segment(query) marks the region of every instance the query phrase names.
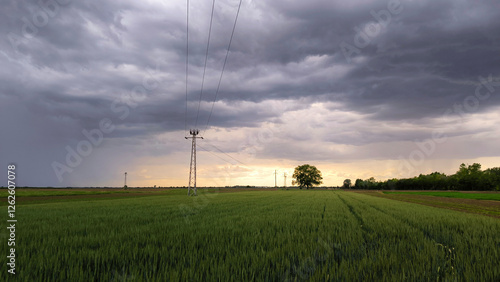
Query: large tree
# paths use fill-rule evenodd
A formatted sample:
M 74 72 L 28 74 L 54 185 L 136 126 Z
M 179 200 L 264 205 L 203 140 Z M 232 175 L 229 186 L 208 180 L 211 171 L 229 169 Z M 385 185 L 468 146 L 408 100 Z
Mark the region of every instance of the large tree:
M 462 190 L 471 190 L 484 189 L 479 187 L 485 186 L 484 179 L 484 174 L 481 169 L 481 164 L 477 163 L 470 165 L 466 165 L 462 163 L 459 168 L 459 169 L 455 175 L 455 178 L 458 183 L 458 188 Z
M 314 166 L 307 164 L 305 164 L 300 166 L 296 167 L 294 172 L 293 177 L 292 185 L 298 185 L 301 190 L 304 186 L 308 189 L 321 184 L 323 179 L 319 170 Z
M 345 179 L 343 183 L 343 187 L 346 188 L 351 188 L 352 184 L 351 180 L 349 179 Z

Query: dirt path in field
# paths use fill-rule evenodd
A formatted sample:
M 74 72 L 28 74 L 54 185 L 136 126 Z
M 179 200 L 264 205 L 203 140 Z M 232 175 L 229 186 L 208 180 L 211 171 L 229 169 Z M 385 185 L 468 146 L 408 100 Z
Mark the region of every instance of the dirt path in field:
M 147 196 L 162 195 L 161 193 L 112 193 L 108 194 L 101 194 L 79 195 L 70 195 L 48 196 L 39 196 L 17 197 L 16 202 L 20 204 L 30 204 L 47 203 L 67 201 L 95 200 L 104 199 L 112 199 Z
M 490 216 L 491 217 L 500 218 L 500 201 L 453 198 L 422 195 L 408 194 L 386 194 L 381 191 L 352 191 L 354 192 L 379 197 L 401 201 L 415 203 L 434 207 L 443 208 L 465 212 Z
M 245 188 L 219 188 L 219 189 L 214 191 L 214 192 L 229 193 L 235 192 L 250 191 L 276 191 L 280 189 L 276 188 L 249 188 L 243 187 Z M 198 188 L 198 190 L 203 190 L 203 188 Z M 211 190 L 210 192 L 212 192 Z
M 113 199 L 148 196 L 161 195 L 165 195 L 168 193 L 164 193 L 166 189 L 141 189 L 129 190 L 98 188 L 74 188 L 70 189 L 60 188 L 34 188 L 36 189 L 28 188 L 22 188 L 18 190 L 26 193 L 35 192 L 54 192 L 55 195 L 34 195 L 30 196 L 16 195 L 16 204 L 30 204 L 47 203 L 69 201 L 94 200 L 107 199 Z M 2 197 L 0 200 L 0 205 L 7 205 L 7 197 Z M 93 193 L 91 194 L 70 194 L 73 192 L 83 192 L 81 191 Z M 64 194 L 68 192 L 68 196 Z
M 46 203 L 70 201 L 78 201 L 108 199 L 120 199 L 132 197 L 157 196 L 164 195 L 168 195 L 168 191 L 175 189 L 167 188 L 156 189 L 154 188 L 130 188 L 127 190 L 104 188 L 72 188 L 68 189 L 62 188 L 20 188 L 25 192 L 45 192 L 64 193 L 79 192 L 84 191 L 96 194 L 72 194 L 67 195 L 55 194 L 57 195 L 23 196 L 17 195 L 16 199 L 16 203 L 21 204 L 31 204 Z M 279 189 L 273 188 L 258 188 L 254 187 L 250 188 L 220 188 L 216 189 L 212 188 L 203 188 L 198 188 L 198 193 L 229 193 L 247 191 L 274 191 Z M 7 197 L 2 197 L 0 200 L 0 205 L 7 205 Z

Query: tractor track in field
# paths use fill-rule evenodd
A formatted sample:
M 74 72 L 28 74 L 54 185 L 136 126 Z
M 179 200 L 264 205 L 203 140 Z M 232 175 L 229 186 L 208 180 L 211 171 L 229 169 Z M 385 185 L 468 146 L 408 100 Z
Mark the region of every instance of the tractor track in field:
M 437 237 L 433 235 L 429 231 L 418 226 L 407 219 L 403 217 L 397 216 L 382 209 L 366 202 L 356 198 L 351 198 L 361 203 L 362 204 L 372 208 L 379 212 L 392 218 L 417 230 L 421 232 L 427 239 L 432 241 L 437 244 L 441 244 L 448 245 L 452 242 L 447 242 L 443 243 L 439 241 Z
M 362 230 L 367 232 L 372 231 L 372 230 L 367 227 L 366 226 L 361 216 L 355 211 L 353 206 L 348 203 L 339 195 L 338 194 L 339 199 L 347 206 L 350 212 L 356 219 L 360 225 Z
M 428 230 L 419 226 L 403 216 L 399 216 L 391 212 L 385 211 L 382 209 L 362 200 L 354 198 L 355 200 L 380 212 L 385 215 L 389 216 L 397 221 L 407 225 L 414 229 L 419 231 L 426 238 L 435 244 L 437 248 L 441 248 L 444 252 L 445 256 L 443 261 L 438 269 L 438 274 L 440 270 L 441 271 L 438 277 L 444 274 L 443 279 L 446 275 L 457 276 L 457 271 L 455 263 L 456 257 L 455 249 L 456 243 L 454 238 L 444 238 L 443 236 L 439 236 L 439 234 L 433 234 Z M 462 234 L 463 234 L 463 230 L 460 230 Z
M 379 247 L 378 240 L 371 235 L 374 234 L 374 230 L 367 226 L 362 218 L 358 212 L 356 212 L 354 207 L 345 201 L 341 196 L 337 194 L 339 198 L 348 208 L 350 212 L 356 219 L 356 220 L 360 226 L 361 232 L 362 230 L 363 244 L 359 248 L 359 254 L 355 254 L 355 256 L 362 256 L 362 254 L 367 253 Z

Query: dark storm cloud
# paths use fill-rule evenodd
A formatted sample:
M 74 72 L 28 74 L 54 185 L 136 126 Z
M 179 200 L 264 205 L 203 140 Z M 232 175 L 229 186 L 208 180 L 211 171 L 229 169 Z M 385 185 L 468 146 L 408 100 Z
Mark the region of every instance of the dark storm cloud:
M 369 1 L 266 1 L 244 0 L 221 86 L 209 125 L 222 128 L 258 127 L 265 122 L 281 123 L 284 112 L 307 108 L 314 103 L 333 103 L 337 106 L 372 120 L 415 123 L 429 123 L 473 94 L 483 78 L 491 77 L 493 85 L 500 80 L 500 8 L 492 1 L 402 1 L 391 0 Z M 17 125 L 24 128 L 23 138 L 38 139 L 37 148 L 52 148 L 36 162 L 50 163 L 57 149 L 80 140 L 82 130 L 97 128 L 102 119 L 110 119 L 117 129 L 105 137 L 112 138 L 146 138 L 169 132 L 183 131 L 185 127 L 185 55 L 186 49 L 185 2 L 171 1 L 145 4 L 137 1 L 55 1 L 3 1 L 0 21 L 0 97 L 3 115 L 0 131 L 13 132 Z M 200 92 L 204 64 L 211 2 L 191 1 L 189 80 L 187 126 L 194 126 L 199 99 L 201 102 L 198 125 L 204 128 L 211 111 L 236 12 L 238 0 L 217 1 L 207 67 L 205 86 L 200 100 Z M 423 138 L 425 130 L 377 130 L 360 126 L 353 131 L 340 132 L 337 137 L 325 136 L 323 142 L 362 144 Z M 373 14 L 387 13 L 391 7 L 399 7 L 365 46 L 357 46 L 356 41 L 367 24 L 378 21 Z M 498 88 L 473 111 L 464 114 L 487 112 L 500 105 L 500 96 Z M 2 139 L 2 162 L 12 159 L 28 160 L 29 156 L 20 157 L 5 148 L 16 144 L 16 138 Z M 347 58 L 342 43 L 357 48 Z M 273 103 L 285 105 L 284 101 L 295 101 L 296 106 L 271 107 Z M 459 136 L 471 131 L 456 131 Z M 350 142 L 345 141 L 348 137 L 356 139 Z
M 294 83 L 294 79 L 310 74 L 300 71 L 293 73 L 291 62 L 299 63 L 309 56 L 330 56 L 325 65 L 346 64 L 346 60 L 339 46 L 343 41 L 352 44 L 356 34 L 355 27 L 361 28 L 374 19 L 370 12 L 384 10 L 390 1 L 367 1 L 358 6 L 332 2 L 316 1 L 306 4 L 274 1 L 270 4 L 252 2 L 243 8 L 227 70 L 235 73 L 232 80 L 226 77 L 225 84 L 237 84 L 239 80 L 248 80 L 268 74 L 263 70 L 277 66 L 285 66 L 276 70 L 286 77 L 259 90 L 234 87 L 234 92 L 222 89 L 220 100 L 262 101 L 269 99 L 295 99 L 306 96 L 316 96 L 318 100 L 340 101 L 361 112 L 377 111 L 380 118 L 391 118 L 394 109 L 394 118 L 402 118 L 396 111 L 407 105 L 410 111 L 405 111 L 409 118 L 424 117 L 429 114 L 436 115 L 451 104 L 471 93 L 474 86 L 454 85 L 444 79 L 477 81 L 479 75 L 496 75 L 500 58 L 497 54 L 500 47 L 494 31 L 498 30 L 499 22 L 485 3 L 473 7 L 473 12 L 485 14 L 471 19 L 466 16 L 471 6 L 444 1 L 424 4 L 401 1 L 402 12 L 392 16 L 387 28 L 367 46 L 361 49 L 362 62 L 355 65 L 350 73 L 341 80 L 325 77 L 320 80 L 303 81 L 300 85 Z M 103 2 L 99 6 L 89 3 L 71 2 L 43 27 L 27 45 L 21 44 L 31 63 L 41 69 L 50 68 L 64 72 L 74 66 L 94 71 L 109 65 L 116 66 L 130 64 L 142 69 L 153 66 L 158 59 L 169 52 L 168 71 L 178 79 L 182 79 L 184 40 L 182 16 L 161 15 L 153 9 L 136 5 Z M 209 72 L 215 73 L 221 65 L 230 29 L 220 27 L 229 26 L 233 15 L 216 13 L 213 38 L 210 51 Z M 136 81 L 119 80 L 120 74 L 107 71 L 100 77 L 88 77 L 88 81 L 74 81 L 90 91 L 101 91 L 99 87 L 107 88 L 115 92 L 131 89 Z M 202 27 L 193 24 L 191 41 L 192 87 L 200 78 L 204 55 L 205 32 Z M 37 7 L 32 3 L 29 10 L 24 4 L 12 9 L 3 31 L 20 29 L 24 18 L 30 19 Z M 211 101 L 214 97 L 215 83 L 209 82 L 202 101 Z M 198 95 L 194 91 L 188 96 L 195 102 Z M 171 103 L 177 108 L 183 100 L 179 97 L 177 103 Z M 492 99 L 489 106 L 498 104 L 498 99 Z M 123 24 L 130 17 L 134 25 Z M 261 14 L 257 21 L 253 8 Z M 242 71 L 254 67 L 253 74 Z M 92 33 L 93 25 L 100 33 Z M 177 97 L 182 95 L 178 88 Z M 201 13 L 195 9 L 193 13 Z
M 375 37 L 368 46 L 361 48 L 359 57 L 364 57 L 363 61 L 355 65 L 354 69 L 343 79 L 332 83 L 326 80 L 312 84 L 305 83 L 299 88 L 283 86 L 279 90 L 273 89 L 272 93 L 280 93 L 284 96 L 315 95 L 320 99 L 329 92 L 328 100 L 341 101 L 351 108 L 364 112 L 377 112 L 377 117 L 384 119 L 421 118 L 431 115 L 439 115 L 454 103 L 459 102 L 474 92 L 480 76 L 499 76 L 500 56 L 500 42 L 496 31 L 500 26 L 498 18 L 498 9 L 493 9 L 491 2 L 459 3 L 452 1 L 429 2 L 425 4 L 401 1 L 402 10 L 397 16 L 393 15 L 385 30 Z M 321 6 L 293 4 L 283 5 L 286 14 L 299 19 L 295 25 L 305 27 L 297 29 L 278 44 L 265 45 L 274 58 L 280 58 L 279 53 L 288 58 L 280 62 L 299 61 L 309 55 L 330 55 L 335 57 L 338 64 L 346 61 L 338 45 L 344 41 L 354 46 L 355 27 L 363 28 L 366 23 L 375 20 L 370 12 L 386 9 L 385 4 L 391 1 L 371 1 L 369 5 L 359 6 L 354 9 L 335 9 L 335 4 Z M 497 106 L 500 101 L 497 95 L 488 100 L 484 107 Z M 474 82 L 476 85 L 464 85 L 456 82 L 460 80 Z M 324 25 L 325 17 L 331 26 Z M 315 39 L 318 44 L 310 46 Z
M 375 113 L 374 118 L 385 119 L 415 119 L 441 115 L 456 103 L 462 103 L 465 98 L 473 94 L 480 82 L 478 78 L 491 76 L 498 81 L 500 60 L 498 53 L 500 49 L 500 41 L 496 31 L 500 28 L 499 13 L 492 2 L 480 1 L 473 3 L 449 1 L 432 2 L 388 1 L 366 1 L 365 5 L 345 7 L 335 2 L 314 2 L 305 4 L 274 1 L 270 4 L 255 3 L 258 8 L 269 12 L 259 16 L 257 21 L 251 22 L 256 18 L 242 19 L 234 45 L 230 66 L 237 66 L 233 71 L 251 68 L 253 72 L 241 72 L 244 76 L 226 79 L 227 84 L 236 83 L 240 80 L 249 80 L 268 75 L 265 69 L 275 69 L 287 76 L 288 80 L 277 81 L 262 90 L 242 88 L 224 92 L 220 99 L 260 101 L 270 99 L 295 99 L 306 96 L 315 97 L 317 101 L 341 101 L 350 109 L 355 109 L 361 113 Z M 362 61 L 349 64 L 339 46 L 343 42 L 353 45 L 357 32 L 355 28 L 363 29 L 366 24 L 376 20 L 372 14 L 386 9 L 391 2 L 399 3 L 400 13 L 393 15 L 385 28 L 352 58 L 360 57 Z M 296 78 L 306 76 L 311 73 L 299 70 L 292 74 L 292 63 L 302 62 L 309 56 L 329 56 L 327 64 L 352 66 L 352 71 L 340 79 L 326 77 L 320 80 L 309 80 L 296 85 Z M 492 95 L 486 103 L 481 104 L 482 111 L 499 105 L 499 95 Z M 275 65 L 284 66 L 281 70 Z

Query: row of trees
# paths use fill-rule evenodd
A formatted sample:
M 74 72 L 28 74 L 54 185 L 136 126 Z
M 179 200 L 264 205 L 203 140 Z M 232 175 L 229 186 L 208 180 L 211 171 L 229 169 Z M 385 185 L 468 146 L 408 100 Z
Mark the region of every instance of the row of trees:
M 426 175 L 421 174 L 417 177 L 402 179 L 392 179 L 384 181 L 377 181 L 372 177 L 365 180 L 357 179 L 353 186 L 350 179 L 345 179 L 343 188 L 366 189 L 389 190 L 489 190 L 500 191 L 500 167 L 491 168 L 483 171 L 479 163 L 475 163 L 470 165 L 461 164 L 458 171 L 452 175 L 447 175 L 443 173 L 436 172 Z

